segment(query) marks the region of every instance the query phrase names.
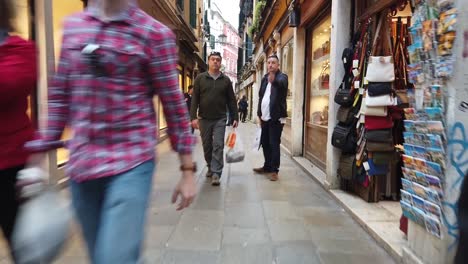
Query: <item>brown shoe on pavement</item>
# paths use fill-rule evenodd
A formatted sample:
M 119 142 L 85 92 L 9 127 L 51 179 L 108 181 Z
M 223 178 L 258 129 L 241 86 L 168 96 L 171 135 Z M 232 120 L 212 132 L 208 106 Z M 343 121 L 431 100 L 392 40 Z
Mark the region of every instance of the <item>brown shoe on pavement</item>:
M 258 168 L 254 168 L 253 170 L 255 173 L 262 174 L 266 174 L 269 172 L 265 171 L 266 170 L 262 167 Z
M 268 175 L 271 182 L 272 181 L 278 181 L 278 173 L 274 172 L 275 173 L 272 173 Z

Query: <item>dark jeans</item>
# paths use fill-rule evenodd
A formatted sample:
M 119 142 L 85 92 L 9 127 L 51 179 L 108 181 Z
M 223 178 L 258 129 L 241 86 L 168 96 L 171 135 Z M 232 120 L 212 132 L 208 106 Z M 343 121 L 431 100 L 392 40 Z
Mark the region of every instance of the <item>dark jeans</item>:
M 5 169 L 1 169 L 0 172 L 0 226 L 7 241 L 10 243 L 19 206 L 19 202 L 17 198 L 17 194 L 15 186 L 16 182 L 17 172 L 24 168 L 24 166 L 17 166 L 11 168 Z
M 279 122 L 281 121 L 273 121 L 271 120 L 266 122 L 264 120 L 262 123 L 261 146 L 262 145 L 265 162 L 263 167 L 265 171 L 270 172 L 279 172 L 280 162 L 280 152 L 281 136 L 284 125 Z

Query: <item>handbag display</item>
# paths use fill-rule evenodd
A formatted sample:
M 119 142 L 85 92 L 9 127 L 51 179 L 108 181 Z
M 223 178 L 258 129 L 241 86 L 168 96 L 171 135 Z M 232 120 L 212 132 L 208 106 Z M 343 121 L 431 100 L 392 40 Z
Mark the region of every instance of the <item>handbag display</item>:
M 393 127 L 393 121 L 391 117 L 392 116 L 383 117 L 369 116 L 365 116 L 365 123 L 364 123 L 366 130 L 373 130 L 388 129 Z
M 393 106 L 397 104 L 397 100 L 396 99 L 393 95 L 389 94 L 385 95 L 375 96 L 367 96 L 365 102 L 366 106 Z
M 371 82 L 373 83 L 369 83 L 367 89 L 367 94 L 371 96 L 378 96 L 382 95 L 391 94 L 393 90 L 392 83 L 388 82 Z
M 378 164 L 374 163 L 373 159 L 369 158 L 367 161 L 369 165 L 369 170 L 367 171 L 368 175 L 375 176 L 381 175 L 385 175 L 388 173 L 389 169 L 389 165 L 387 164 Z
M 366 131 L 365 137 L 367 138 L 365 139 L 373 142 L 393 142 L 393 138 L 392 129 L 380 129 L 378 130 L 372 130 Z
M 393 144 L 393 142 L 377 142 L 367 141 L 366 148 L 367 151 L 372 152 L 390 152 L 395 150 L 395 148 Z
M 339 124 L 337 125 L 336 125 L 333 131 L 332 138 L 332 145 L 335 147 L 340 149 L 345 153 L 353 154 L 356 153 L 356 148 L 357 138 L 354 125 L 348 126 L 344 126 Z

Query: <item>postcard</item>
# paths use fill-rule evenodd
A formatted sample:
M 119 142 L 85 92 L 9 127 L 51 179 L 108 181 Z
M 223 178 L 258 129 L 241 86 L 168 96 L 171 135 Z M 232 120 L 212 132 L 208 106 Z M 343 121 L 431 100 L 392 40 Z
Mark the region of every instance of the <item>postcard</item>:
M 422 210 L 413 206 L 412 209 L 415 217 L 414 222 L 424 227 L 426 226 L 425 222 L 425 218 L 426 214 L 425 214 L 424 210 Z
M 404 190 L 400 190 L 401 194 L 401 200 L 407 203 L 412 205 L 413 204 L 412 199 L 412 194 Z
M 419 171 L 414 171 L 416 181 L 415 179 L 414 183 L 415 182 L 425 187 L 428 187 L 429 185 L 426 178 L 426 174 Z
M 426 215 L 425 218 L 425 222 L 426 230 L 431 234 L 439 238 L 440 240 L 442 237 L 441 224 L 440 220 L 430 215 Z
M 440 220 L 442 217 L 442 212 L 440 206 L 436 204 L 426 200 L 425 203 L 425 210 L 426 214 L 429 214 L 434 216 L 435 217 Z
M 413 192 L 414 196 L 418 196 L 422 199 L 426 199 L 427 197 L 426 193 L 426 189 L 423 185 L 413 182 Z M 416 202 L 412 202 L 414 203 L 412 204 L 416 206 Z
M 416 175 L 415 171 L 404 167 L 402 167 L 402 171 L 404 178 L 408 179 L 410 181 L 417 181 Z
M 426 188 L 426 190 L 427 200 L 431 202 L 440 206 L 440 208 L 442 204 L 441 201 L 441 197 L 439 193 L 435 190 L 430 188 Z
M 405 168 L 410 169 L 414 169 L 412 170 L 416 169 L 414 158 L 411 156 L 406 155 L 402 155 L 402 157 Z
M 437 177 L 430 175 L 426 174 L 426 180 L 428 184 L 428 188 L 429 188 L 435 191 L 439 194 L 440 197 L 443 197 L 443 189 L 441 180 Z
M 444 174 L 443 169 L 441 165 L 437 163 L 429 161 L 425 162 L 426 165 L 425 170 L 426 168 L 425 173 L 439 177 L 444 177 Z
M 421 210 L 425 211 L 425 200 L 423 198 L 416 195 L 413 195 L 413 206 Z
M 406 179 L 401 178 L 403 179 L 401 179 L 402 183 L 403 189 L 410 193 L 414 193 L 413 191 L 413 187 L 411 186 L 413 186 L 412 182 Z
M 403 214 L 405 216 L 409 219 L 413 221 L 416 221 L 416 218 L 413 209 L 412 205 L 403 201 L 400 201 L 400 204 L 402 208 Z

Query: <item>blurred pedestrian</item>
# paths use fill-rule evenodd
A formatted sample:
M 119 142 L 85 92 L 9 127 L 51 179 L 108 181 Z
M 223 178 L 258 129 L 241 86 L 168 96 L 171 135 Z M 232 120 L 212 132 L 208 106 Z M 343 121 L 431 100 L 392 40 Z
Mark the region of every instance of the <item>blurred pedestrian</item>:
M 190 112 L 192 98 L 193 90 L 193 85 L 189 85 L 188 90 L 188 92 L 186 93 L 184 93 L 185 101 L 187 105 L 188 111 Z M 191 130 L 193 134 L 194 132 L 194 128 L 192 126 Z
M 274 54 L 269 56 L 267 62 L 268 72 L 263 78 L 261 82 L 259 94 L 258 113 L 257 113 L 262 130 L 261 141 L 265 162 L 263 166 L 259 168 L 255 168 L 254 172 L 267 175 L 271 181 L 277 181 L 280 164 L 280 146 L 283 127 L 286 121 L 287 115 L 286 99 L 288 88 L 288 76 L 279 70 L 279 58 Z
M 246 118 L 248 109 L 248 106 L 247 97 L 244 95 L 239 102 L 238 105 L 240 116 L 240 118 L 241 122 L 245 123 L 246 122 Z
M 175 36 L 169 29 L 138 8 L 135 0 L 90 0 L 87 10 L 65 19 L 61 55 L 55 77 L 49 89 L 48 127 L 39 134 L 37 139 L 28 143 L 27 147 L 36 152 L 43 152 L 59 146 L 59 140 L 66 124 L 74 131 L 74 136 L 67 145 L 70 151 L 70 156 L 67 166 L 67 174 L 71 179 L 70 184 L 73 204 L 85 239 L 91 263 L 96 264 L 140 263 L 146 213 L 152 187 L 153 172 L 155 168 L 156 118 L 152 97 L 157 94 L 162 103 L 168 126 L 168 132 L 172 148 L 179 153 L 182 176 L 175 189 L 172 202 L 180 198 L 177 210 L 189 207 L 196 193 L 194 174 L 196 167 L 192 160 L 192 149 L 197 139 L 190 133 L 187 106 L 179 86 L 177 67 L 178 56 Z M 34 156 L 33 160 L 41 159 Z
M 232 87 L 232 83 L 229 77 L 223 74 L 220 70 L 222 58 L 220 52 L 212 52 L 208 58 L 209 70 L 199 75 L 196 79 L 194 85 L 194 91 L 191 108 L 191 114 L 192 126 L 196 129 L 200 129 L 205 159 L 208 167 L 207 177 L 211 177 L 211 182 L 214 187 L 220 185 L 220 180 L 222 173 L 224 162 L 223 152 L 224 148 L 224 139 L 228 113 L 233 120 L 232 124 L 234 128 L 238 126 L 238 112 L 236 98 Z
M 17 36 L 9 35 L 14 31 L 12 23 L 14 12 L 11 0 L 0 0 L 0 119 L 2 123 L 0 129 L 0 226 L 7 241 L 11 246 L 11 239 L 19 204 L 15 188 L 17 173 L 24 167 L 28 157 L 27 151 L 23 148 L 24 144 L 32 138 L 34 130 L 31 120 L 27 114 L 28 106 L 28 98 L 35 88 L 37 79 L 36 60 L 36 49 L 34 44 Z

